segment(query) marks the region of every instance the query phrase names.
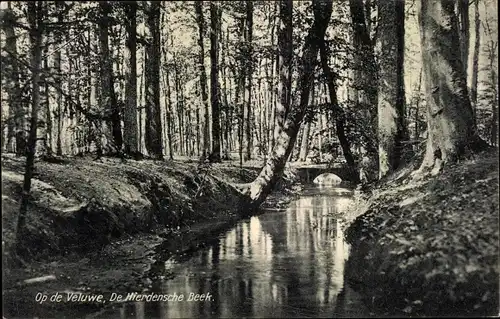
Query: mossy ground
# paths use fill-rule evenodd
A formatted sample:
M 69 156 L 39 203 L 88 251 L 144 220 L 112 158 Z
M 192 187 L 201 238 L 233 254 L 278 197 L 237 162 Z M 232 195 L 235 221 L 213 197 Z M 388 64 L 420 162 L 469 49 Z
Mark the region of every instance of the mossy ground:
M 352 254 L 346 267 L 348 281 L 363 292 L 374 313 L 381 315 L 434 316 L 498 315 L 499 285 L 499 234 L 498 153 L 489 151 L 477 155 L 474 159 L 448 166 L 439 175 L 426 177 L 418 181 L 403 172 L 400 177 L 379 185 L 371 191 L 371 197 L 365 204 L 364 212 L 348 228 L 348 239 L 352 244 Z

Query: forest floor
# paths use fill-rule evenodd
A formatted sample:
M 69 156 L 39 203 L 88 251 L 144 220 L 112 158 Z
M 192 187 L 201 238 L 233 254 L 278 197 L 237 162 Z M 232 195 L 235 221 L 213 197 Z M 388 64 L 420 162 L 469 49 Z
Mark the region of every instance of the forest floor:
M 2 197 L 4 296 L 5 314 L 14 313 L 18 316 L 31 316 L 35 307 L 39 316 L 51 316 L 53 308 L 63 305 L 47 302 L 41 305 L 35 301 L 36 294 L 42 291 L 47 293 L 67 290 L 69 286 L 79 292 L 94 291 L 140 291 L 151 284 L 151 270 L 157 262 L 152 256 L 175 254 L 185 254 L 203 245 L 205 239 L 231 226 L 243 217 L 241 209 L 242 197 L 229 183 L 249 183 L 257 176 L 259 169 L 252 167 L 239 167 L 230 163 L 208 164 L 186 161 L 123 160 L 115 158 L 103 158 L 95 161 L 91 157 L 63 159 L 54 163 L 43 161 L 37 162 L 32 184 L 32 197 L 27 216 L 27 232 L 20 238 L 22 266 L 9 253 L 12 245 L 22 186 L 25 158 L 2 154 Z M 279 192 L 267 200 L 264 206 L 283 207 L 298 191 L 293 170 L 288 168 L 278 188 Z M 88 313 L 88 308 L 101 306 L 85 302 L 81 313 Z M 72 316 L 77 309 L 72 305 L 70 311 Z
M 348 241 L 352 243 L 351 256 L 346 266 L 348 282 L 366 296 L 367 303 L 376 314 L 387 316 L 430 316 L 499 315 L 499 205 L 498 154 L 496 150 L 479 154 L 473 159 L 449 166 L 437 176 L 429 176 L 416 180 L 408 174 L 416 167 L 408 167 L 390 180 L 375 185 L 361 202 L 360 214 L 347 230 Z

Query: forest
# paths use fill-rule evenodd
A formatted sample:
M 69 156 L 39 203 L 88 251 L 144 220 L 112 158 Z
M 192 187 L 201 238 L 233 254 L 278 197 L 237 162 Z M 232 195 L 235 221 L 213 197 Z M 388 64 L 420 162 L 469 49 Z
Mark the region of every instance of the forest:
M 1 34 L 1 104 L 2 200 L 5 240 L 2 257 L 11 265 L 29 265 L 28 260 L 74 250 L 89 238 L 103 244 L 155 226 L 160 232 L 210 220 L 224 219 L 213 210 L 228 212 L 236 208 L 244 216 L 276 204 L 273 200 L 294 188 L 293 173 L 308 167 L 324 167 L 330 174 L 334 168 L 351 187 L 359 186 L 371 208 L 354 222 L 348 237 L 360 227 L 376 230 L 372 244 L 380 245 L 379 238 L 400 243 L 378 218 L 395 218 L 385 204 L 409 198 L 408 205 L 418 204 L 426 195 L 410 197 L 412 185 L 424 194 L 446 194 L 424 203 L 436 211 L 451 209 L 455 197 L 478 196 L 477 204 L 494 199 L 479 223 L 488 223 L 487 247 L 479 255 L 498 250 L 498 228 L 491 229 L 498 219 L 498 179 L 489 177 L 492 171 L 498 171 L 498 33 L 497 0 L 374 0 L 248 1 L 2 1 L 0 10 Z M 498 289 L 491 288 L 499 273 L 492 254 L 488 256 L 487 291 L 471 297 L 473 310 L 489 312 L 498 303 Z M 406 314 L 444 311 L 430 301 L 436 296 L 426 296 L 432 306 L 422 308 L 420 296 L 417 303 L 397 305 Z M 457 207 L 469 217 L 476 211 L 466 204 Z M 484 180 L 489 185 L 483 190 L 470 185 Z M 442 219 L 435 216 L 425 220 L 426 227 Z M 374 250 L 385 259 L 390 249 Z M 456 228 L 466 227 L 463 216 Z M 369 288 L 357 289 L 370 296 Z M 399 279 L 405 274 L 393 273 Z M 406 218 L 419 222 L 409 214 Z

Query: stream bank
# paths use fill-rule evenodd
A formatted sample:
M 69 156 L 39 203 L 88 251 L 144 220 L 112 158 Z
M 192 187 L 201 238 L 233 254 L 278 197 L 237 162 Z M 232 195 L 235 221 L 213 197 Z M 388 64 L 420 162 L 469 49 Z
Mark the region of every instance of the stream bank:
M 60 260 L 44 265 L 45 273 L 55 275 L 56 280 L 11 289 L 4 294 L 6 318 L 50 317 L 83 318 L 154 318 L 263 317 L 320 317 L 349 315 L 358 316 L 365 314 L 362 301 L 354 291 L 344 284 L 344 266 L 349 254 L 349 248 L 344 239 L 343 222 L 345 214 L 352 206 L 352 190 L 336 187 L 308 186 L 283 209 L 261 209 L 263 214 L 241 219 L 227 229 L 205 236 L 199 242 L 188 232 L 181 232 L 167 240 L 154 242 L 157 238 L 152 235 L 139 236 L 107 245 L 103 250 L 90 253 L 79 259 L 75 256 L 71 264 L 66 257 L 64 264 Z M 182 295 L 188 300 L 192 293 L 210 294 L 210 301 L 194 302 L 187 300 L 128 300 L 129 296 L 165 296 Z M 105 302 L 69 301 L 70 294 L 83 297 L 102 296 Z M 62 298 L 61 302 L 36 300 L 37 295 L 52 297 L 58 293 Z M 125 300 L 117 301 L 113 294 L 123 296 Z
M 260 171 L 256 168 L 240 168 L 229 163 L 205 164 L 194 162 L 161 161 L 106 158 L 95 160 L 90 157 L 60 159 L 55 162 L 40 161 L 36 163 L 32 184 L 31 200 L 27 216 L 26 232 L 20 239 L 21 257 L 24 261 L 23 267 L 19 267 L 18 262 L 8 254 L 14 239 L 15 224 L 21 195 L 25 158 L 3 153 L 2 158 L 2 192 L 3 252 L 4 273 L 7 277 L 4 283 L 7 289 L 19 287 L 19 280 L 57 273 L 73 272 L 75 276 L 85 277 L 86 260 L 90 263 L 98 256 L 98 262 L 102 264 L 104 259 L 125 261 L 143 257 L 161 242 L 167 240 L 173 243 L 171 249 L 176 252 L 193 249 L 199 239 L 228 227 L 242 217 L 240 211 L 243 198 L 229 183 L 250 183 Z M 278 186 L 281 194 L 279 203 L 272 195 L 266 204 L 281 206 L 292 197 L 295 184 L 295 174 L 288 168 Z M 122 276 L 118 276 L 112 282 L 118 282 Z M 182 235 L 183 241 L 175 240 Z M 105 264 L 106 269 L 113 267 Z
M 499 210 L 498 187 L 498 155 L 496 150 L 477 154 L 475 159 L 462 162 L 448 167 L 437 176 L 429 176 L 418 181 L 411 178 L 410 174 L 414 167 L 408 167 L 390 180 L 372 189 L 369 194 L 358 198 L 358 216 L 347 230 L 347 239 L 352 245 L 351 254 L 346 267 L 347 281 L 364 295 L 366 303 L 375 314 L 386 316 L 494 316 L 498 315 L 499 285 Z

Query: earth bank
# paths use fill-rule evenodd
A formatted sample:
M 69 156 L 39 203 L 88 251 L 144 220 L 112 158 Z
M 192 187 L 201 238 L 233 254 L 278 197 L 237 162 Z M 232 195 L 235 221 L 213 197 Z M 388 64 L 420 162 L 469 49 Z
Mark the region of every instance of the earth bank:
M 358 198 L 359 204 L 358 216 L 347 229 L 347 238 L 351 245 L 351 254 L 346 269 L 347 280 L 365 296 L 367 305 L 378 315 L 416 316 L 442 316 L 498 315 L 499 287 L 499 232 L 498 155 L 496 150 L 478 154 L 475 159 L 449 166 L 439 175 L 415 179 L 410 174 L 416 167 L 407 167 L 391 178 L 376 185 L 363 197 Z
M 182 162 L 104 158 L 97 160 L 82 158 L 60 159 L 55 162 L 37 161 L 32 186 L 32 198 L 27 217 L 27 230 L 20 239 L 21 250 L 20 258 L 13 258 L 9 252 L 13 244 L 16 218 L 19 208 L 25 159 L 6 154 L 2 156 L 2 200 L 4 283 L 5 315 L 31 316 L 34 308 L 40 316 L 53 316 L 55 308 L 70 315 L 90 313 L 88 308 L 99 309 L 100 305 L 86 303 L 77 307 L 73 304 L 36 303 L 35 297 L 40 291 L 50 294 L 71 289 L 78 292 L 142 291 L 149 288 L 157 261 L 154 256 L 184 255 L 204 244 L 206 239 L 230 227 L 248 213 L 244 209 L 245 199 L 230 184 L 251 182 L 259 172 L 259 167 L 237 167 L 229 163 L 213 164 L 186 161 Z M 298 189 L 294 169 L 288 168 L 277 186 L 277 194 L 269 197 L 264 206 L 283 207 Z

